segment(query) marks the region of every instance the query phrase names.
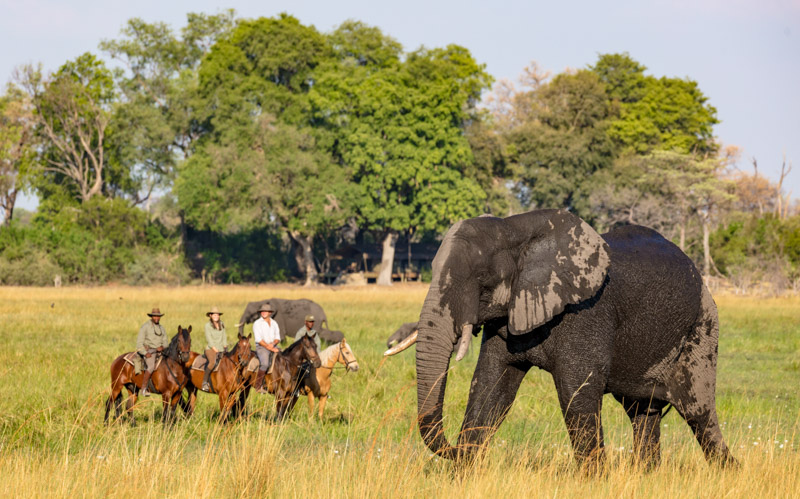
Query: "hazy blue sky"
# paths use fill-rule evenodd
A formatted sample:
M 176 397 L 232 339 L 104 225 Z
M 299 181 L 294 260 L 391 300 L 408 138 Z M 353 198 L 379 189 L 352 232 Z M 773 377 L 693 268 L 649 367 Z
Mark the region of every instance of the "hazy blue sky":
M 160 0 L 116 1 L 0 0 L 0 82 L 8 81 L 16 64 L 41 61 L 49 71 L 85 51 L 97 51 L 99 40 L 117 37 L 123 24 L 131 17 L 167 22 L 178 28 L 184 25 L 187 11 L 214 13 L 226 8 L 235 8 L 240 17 L 273 16 L 284 11 L 326 33 L 346 19 L 356 19 L 378 27 L 402 43 L 407 50 L 455 43 L 467 47 L 495 78 L 514 79 L 530 61 L 536 60 L 542 68 L 558 72 L 568 67 L 579 68 L 595 63 L 598 53 L 627 52 L 656 76 L 687 77 L 697 81 L 722 120 L 714 132 L 722 143 L 742 146 L 741 169 L 751 169 L 751 157 L 757 157 L 760 171 L 777 179 L 783 154 L 796 166 L 785 184 L 796 199 L 800 193 L 800 0 L 642 0 L 518 2 L 504 0 L 470 1 L 407 0 L 390 3 L 372 0 L 227 2 Z M 36 202 L 26 198 L 22 207 L 30 207 Z

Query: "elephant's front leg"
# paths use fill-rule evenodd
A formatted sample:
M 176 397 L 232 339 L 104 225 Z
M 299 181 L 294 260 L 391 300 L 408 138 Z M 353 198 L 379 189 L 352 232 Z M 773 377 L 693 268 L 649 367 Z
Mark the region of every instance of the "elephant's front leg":
M 586 365 L 574 365 L 561 370 L 562 372 L 554 374 L 554 379 L 563 415 L 577 461 L 583 466 L 591 468 L 601 465 L 604 460 L 603 446 L 603 431 L 601 417 L 602 399 L 604 388 L 605 376 L 597 370 L 589 370 Z
M 458 442 L 459 453 L 462 458 L 471 456 L 484 445 L 486 441 L 500 425 L 509 411 L 517 393 L 520 383 L 531 366 L 526 363 L 520 364 L 511 362 L 511 356 L 507 350 L 505 341 L 497 335 L 491 335 L 482 345 L 477 366 L 473 375 L 466 412 Z

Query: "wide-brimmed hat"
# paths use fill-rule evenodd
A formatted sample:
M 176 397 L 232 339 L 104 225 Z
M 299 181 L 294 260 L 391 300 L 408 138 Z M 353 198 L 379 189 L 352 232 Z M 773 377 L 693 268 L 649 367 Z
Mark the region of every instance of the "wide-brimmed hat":
M 315 317 L 312 315 L 306 315 L 304 320 L 307 322 L 315 322 Z
M 207 312 L 206 315 L 209 316 L 216 313 L 216 314 L 223 315 L 223 313 L 218 310 L 220 309 L 216 306 L 212 306 L 210 310 L 210 311 Z
M 151 312 L 147 314 L 147 315 L 151 317 L 156 316 L 160 317 L 164 315 L 160 310 L 158 307 L 154 307 Z
M 276 315 L 276 311 L 274 307 L 268 302 L 261 305 L 257 312 L 267 311 L 272 312 L 273 316 Z

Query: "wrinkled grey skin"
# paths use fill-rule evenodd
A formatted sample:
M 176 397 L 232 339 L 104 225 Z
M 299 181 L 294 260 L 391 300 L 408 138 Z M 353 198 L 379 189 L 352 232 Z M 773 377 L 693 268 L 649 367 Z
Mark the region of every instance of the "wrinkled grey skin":
M 708 461 L 735 463 L 723 439 L 715 409 L 715 392 L 718 326 L 716 306 L 690 258 L 652 229 L 636 226 L 622 227 L 600 236 L 580 219 L 564 211 L 541 210 L 505 218 L 483 217 L 458 222 L 448 231 L 433 263 L 433 279 L 420 315 L 416 354 L 419 430 L 431 451 L 450 458 L 467 459 L 483 446 L 510 410 L 523 377 L 534 365 L 551 373 L 576 458 L 582 464 L 597 463 L 603 458 L 603 438 L 600 411 L 604 393 L 611 393 L 624 407 L 634 428 L 634 455 L 649 467 L 660 460 L 660 422 L 663 409 L 671 403 L 692 429 Z M 466 412 L 456 447 L 451 447 L 444 434 L 442 424 L 443 403 L 449 363 L 465 324 L 473 324 L 473 335 L 483 328 L 480 352 L 471 385 Z
M 240 319 L 239 334 L 244 334 L 244 325 L 251 323 L 259 318 L 258 310 L 264 303 L 270 303 L 277 311 L 274 317 L 280 328 L 281 339 L 282 343 L 287 336 L 294 338 L 295 333 L 304 325 L 304 319 L 306 315 L 315 315 L 315 327 L 321 339 L 329 344 L 340 342 L 345 337 L 341 331 L 328 329 L 327 317 L 323 309 L 319 304 L 307 299 L 292 300 L 276 298 L 248 303 Z
M 395 344 L 403 340 L 409 336 L 417 330 L 417 321 L 412 323 L 405 323 L 390 336 L 387 341 L 387 348 L 391 348 Z

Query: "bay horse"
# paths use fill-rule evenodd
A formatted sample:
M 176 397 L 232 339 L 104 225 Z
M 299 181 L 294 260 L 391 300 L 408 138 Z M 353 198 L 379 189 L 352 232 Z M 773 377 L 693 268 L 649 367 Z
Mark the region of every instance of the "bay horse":
M 238 340 L 234 348 L 222 356 L 217 370 L 212 372 L 210 378 L 212 389 L 218 394 L 220 409 L 220 419 L 223 420 L 227 417 L 234 415 L 231 411 L 236 401 L 235 394 L 245 386 L 244 373 L 253 353 L 250 347 L 250 339 L 251 335 L 245 336 L 238 335 Z M 189 394 L 187 414 L 193 414 L 196 403 L 198 387 L 202 385 L 204 370 L 190 369 L 190 382 L 187 388 Z
M 191 325 L 188 329 L 178 326 L 178 331 L 162 354 L 163 358 L 158 366 L 154 371 L 150 379 L 156 392 L 161 394 L 163 407 L 162 420 L 164 424 L 174 421 L 176 405 L 182 401 L 182 392 L 189 382 L 189 378 L 186 372 L 197 353 L 191 352 Z M 112 403 L 115 408 L 115 415 L 117 419 L 121 416 L 122 392 L 123 386 L 129 393 L 126 405 L 126 411 L 130 418 L 130 423 L 135 426 L 135 418 L 132 410 L 137 400 L 138 393 L 142 388 L 143 373 L 135 374 L 133 366 L 124 359 L 129 352 L 117 357 L 112 363 L 110 368 L 111 378 L 111 393 L 106 403 L 104 422 L 107 423 Z
M 343 364 L 346 371 L 358 372 L 359 366 L 357 360 L 344 339 L 342 341 L 328 347 L 320 353 L 321 366 L 312 370 L 301 389 L 301 393 L 305 392 L 308 396 L 309 412 L 309 416 L 313 416 L 314 408 L 314 402 L 315 396 L 319 401 L 318 415 L 321 420 L 331 386 L 331 378 L 334 368 L 337 363 Z
M 316 348 L 315 342 L 305 334 L 300 340 L 296 341 L 284 350 L 274 355 L 272 373 L 266 375 L 264 383 L 269 393 L 274 395 L 276 399 L 276 410 L 275 419 L 279 421 L 284 419 L 291 411 L 297 400 L 296 396 L 298 387 L 297 379 L 300 367 L 306 361 L 318 368 L 321 364 Z M 244 372 L 244 387 L 234 408 L 235 414 L 240 414 L 243 410 L 250 390 L 255 384 L 257 372 Z

